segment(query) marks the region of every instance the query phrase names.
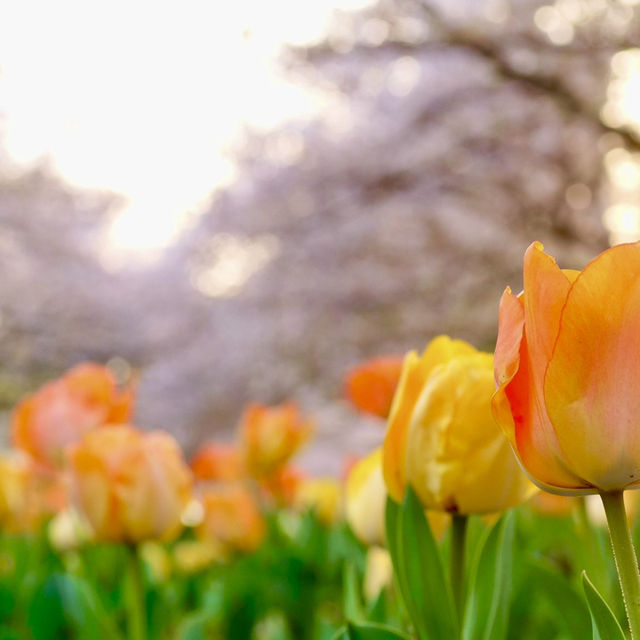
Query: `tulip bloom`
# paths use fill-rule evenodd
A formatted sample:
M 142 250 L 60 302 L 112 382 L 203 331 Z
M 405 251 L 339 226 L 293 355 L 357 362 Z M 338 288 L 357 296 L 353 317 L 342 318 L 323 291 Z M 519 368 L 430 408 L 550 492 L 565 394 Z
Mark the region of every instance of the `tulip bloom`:
M 237 480 L 241 478 L 245 475 L 245 471 L 241 454 L 234 446 L 212 443 L 203 446 L 198 450 L 192 459 L 191 464 L 191 468 L 197 480 L 210 481 L 226 481 Z
M 492 355 L 477 350 L 465 342 L 441 336 L 432 340 L 421 357 L 411 351 L 405 358 L 401 378 L 392 406 L 383 452 L 383 471 L 389 495 L 397 502 L 402 501 L 407 484 L 411 485 L 425 507 L 457 514 L 488 513 L 513 507 L 531 496 L 533 488 L 521 470 L 504 435 L 494 421 L 491 412 L 491 397 L 494 390 Z
M 537 485 L 551 492 L 570 495 L 615 491 L 640 486 L 640 362 L 637 357 L 640 340 L 640 299 L 635 295 L 640 281 L 640 244 L 616 245 L 593 260 L 582 272 L 561 270 L 537 241 L 527 249 L 524 259 L 524 292 L 515 297 L 507 287 L 500 302 L 499 332 L 495 356 L 495 377 L 498 388 L 493 399 L 494 415 L 508 437 L 523 466 Z
M 401 374 L 403 358 L 398 356 L 382 356 L 365 362 L 349 371 L 345 379 L 345 392 L 347 397 L 355 407 L 364 412 L 372 414 L 386 419 L 389 413 L 396 388 Z
M 240 425 L 241 442 L 246 465 L 250 474 L 257 478 L 261 478 L 271 475 L 284 465 L 310 437 L 313 429 L 310 421 L 303 416 L 295 404 L 291 403 L 278 406 L 270 407 L 259 405 L 250 405 L 243 415 Z
M 326 526 L 330 526 L 336 522 L 342 514 L 342 495 L 341 486 L 335 478 L 327 477 L 304 480 L 299 487 L 295 497 L 294 504 L 297 509 L 301 511 L 308 509 L 314 511 L 319 521 Z
M 272 503 L 281 508 L 292 506 L 294 502 L 300 486 L 305 482 L 306 476 L 304 472 L 300 469 L 291 465 L 287 465 L 280 468 L 270 476 L 265 477 L 260 480 L 261 495 L 266 503 Z
M 354 534 L 361 542 L 367 545 L 386 545 L 385 526 L 385 512 L 387 493 L 382 468 L 383 448 L 379 448 L 355 463 L 351 469 L 346 480 L 345 503 L 345 511 L 346 519 Z M 435 511 L 426 511 L 425 515 L 436 539 L 440 539 L 448 527 L 450 519 L 448 515 Z
M 69 465 L 72 500 L 91 526 L 97 538 L 102 540 L 136 542 L 148 539 L 170 540 L 176 537 L 182 528 L 181 515 L 191 496 L 191 475 L 177 443 L 169 434 L 160 432 L 143 433 L 128 425 L 119 425 L 89 432 L 82 441 L 69 449 Z
M 11 533 L 36 533 L 43 523 L 65 507 L 66 501 L 66 490 L 61 475 L 53 472 L 49 469 L 38 464 L 30 457 L 19 451 L 9 451 L 0 453 L 0 528 Z
M 204 517 L 202 522 L 195 531 L 200 539 L 219 544 L 228 549 L 249 552 L 258 548 L 262 542 L 266 533 L 266 526 L 265 521 L 251 492 L 244 485 L 237 483 L 229 483 L 204 488 L 199 495 L 204 511 Z
M 347 478 L 345 497 L 345 507 L 346 519 L 356 537 L 362 542 L 368 545 L 383 545 L 385 540 L 385 506 L 387 494 L 382 473 L 382 448 L 380 448 L 354 464 Z
M 134 397 L 133 388 L 118 389 L 111 371 L 97 364 L 85 363 L 75 367 L 60 379 L 47 384 L 34 394 L 21 401 L 12 415 L 12 435 L 15 446 L 31 455 L 44 465 L 58 466 L 64 461 L 64 447 L 79 440 L 89 430 L 105 424 L 126 422 L 131 416 Z

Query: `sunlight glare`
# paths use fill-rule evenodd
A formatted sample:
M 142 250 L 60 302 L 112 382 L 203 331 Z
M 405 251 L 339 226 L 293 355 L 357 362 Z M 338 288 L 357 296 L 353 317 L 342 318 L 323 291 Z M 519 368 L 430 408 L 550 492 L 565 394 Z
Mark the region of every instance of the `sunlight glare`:
M 223 5 L 205 0 L 187 0 L 181 3 L 115 0 L 110 3 L 64 0 L 53 4 L 41 0 L 23 0 L 5 11 L 0 26 L 0 90 L 3 96 L 2 142 L 11 158 L 25 166 L 48 158 L 55 171 L 73 186 L 113 191 L 123 195 L 127 203 L 105 231 L 101 251 L 106 260 L 113 252 L 137 253 L 149 258 L 175 239 L 192 214 L 205 203 L 213 190 L 226 184 L 235 176 L 228 152 L 244 127 L 267 132 L 286 120 L 308 118 L 326 105 L 326 95 L 289 83 L 277 67 L 276 56 L 283 43 L 303 44 L 318 41 L 327 30 L 332 9 L 357 10 L 372 0 L 316 0 L 312 2 L 241 0 Z

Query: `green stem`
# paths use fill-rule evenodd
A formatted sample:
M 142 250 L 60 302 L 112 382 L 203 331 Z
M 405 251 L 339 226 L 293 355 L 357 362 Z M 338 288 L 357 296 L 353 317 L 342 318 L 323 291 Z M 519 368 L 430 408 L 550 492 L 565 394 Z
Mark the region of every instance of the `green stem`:
M 453 514 L 452 519 L 450 559 L 450 578 L 455 606 L 460 620 L 462 620 L 464 608 L 464 589 L 465 567 L 465 554 L 467 525 L 468 519 L 466 515 Z
M 628 524 L 622 491 L 600 492 L 607 519 L 612 546 L 630 629 L 632 640 L 640 640 L 640 574 Z
M 143 568 L 138 552 L 137 546 L 131 545 L 129 549 L 129 557 L 127 593 L 127 627 L 129 640 L 147 640 L 146 619 L 145 593 L 142 570 Z

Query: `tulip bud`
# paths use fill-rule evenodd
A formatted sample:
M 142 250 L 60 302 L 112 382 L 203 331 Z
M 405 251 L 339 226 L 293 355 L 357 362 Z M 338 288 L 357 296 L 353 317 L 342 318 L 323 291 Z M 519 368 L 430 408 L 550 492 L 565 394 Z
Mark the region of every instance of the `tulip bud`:
M 314 511 L 319 521 L 326 526 L 331 526 L 340 518 L 342 510 L 342 493 L 340 484 L 333 478 L 330 477 L 309 479 L 302 482 L 297 492 L 294 504 L 298 510 L 310 509 Z
M 14 411 L 12 417 L 12 435 L 15 446 L 31 455 L 41 463 L 52 466 L 60 466 L 64 461 L 64 451 L 67 446 L 81 439 L 85 433 L 101 425 L 124 422 L 130 418 L 134 397 L 133 388 L 118 389 L 114 377 L 107 368 L 91 363 L 86 363 L 77 366 L 60 379 L 49 383 L 34 394 L 21 401 Z
M 238 480 L 245 475 L 245 471 L 241 454 L 236 447 L 216 443 L 213 443 L 202 446 L 193 457 L 191 463 L 191 468 L 197 480 L 210 481 L 227 481 Z
M 61 475 L 46 467 L 41 466 L 30 457 L 19 451 L 7 451 L 0 454 L 0 528 L 11 533 L 32 533 L 38 531 L 41 525 L 65 507 L 67 497 L 65 484 Z
M 176 537 L 182 528 L 181 515 L 191 496 L 191 474 L 183 459 L 179 446 L 169 434 L 161 432 L 143 433 L 128 425 L 120 425 L 89 432 L 81 442 L 73 446 L 69 452 L 69 464 L 72 500 L 89 522 L 97 538 L 103 540 L 134 542 L 150 539 L 170 540 Z
M 248 470 L 255 478 L 262 478 L 273 474 L 288 461 L 309 438 L 312 432 L 312 426 L 309 420 L 304 417 L 296 405 L 290 403 L 273 407 L 269 407 L 258 405 L 252 405 L 247 408 L 240 423 L 240 432 L 245 461 Z
M 383 545 L 385 538 L 385 508 L 387 493 L 382 472 L 382 448 L 380 448 L 356 463 L 351 470 L 346 481 L 346 496 L 345 503 L 346 519 L 356 537 L 366 545 Z
M 526 251 L 524 259 L 524 290 L 518 297 L 506 289 L 500 303 L 499 328 L 495 357 L 495 376 L 498 387 L 493 399 L 494 416 L 508 437 L 524 468 L 537 485 L 551 492 L 570 495 L 617 491 L 640 486 L 640 361 L 636 356 L 640 348 L 640 297 L 635 295 L 640 279 L 640 243 L 614 246 L 590 262 L 582 272 L 560 269 L 539 243 L 533 243 Z
M 406 356 L 400 381 L 390 414 L 383 455 L 384 476 L 390 496 L 399 503 L 403 498 L 406 486 L 410 484 L 426 508 L 460 514 L 485 513 L 503 510 L 517 505 L 532 495 L 534 489 L 522 472 L 506 438 L 494 421 L 491 412 L 491 397 L 495 388 L 492 377 L 493 359 L 490 354 L 478 351 L 465 342 L 440 336 L 430 343 L 421 357 L 413 351 Z
M 207 486 L 202 488 L 199 495 L 204 511 L 203 521 L 195 530 L 200 539 L 217 543 L 228 549 L 248 552 L 257 549 L 261 544 L 266 532 L 266 525 L 255 499 L 246 487 L 238 483 L 228 483 Z
M 347 372 L 345 380 L 345 392 L 347 397 L 355 407 L 364 412 L 372 414 L 386 419 L 389 413 L 394 395 L 401 374 L 403 358 L 396 356 L 382 356 L 365 362 Z

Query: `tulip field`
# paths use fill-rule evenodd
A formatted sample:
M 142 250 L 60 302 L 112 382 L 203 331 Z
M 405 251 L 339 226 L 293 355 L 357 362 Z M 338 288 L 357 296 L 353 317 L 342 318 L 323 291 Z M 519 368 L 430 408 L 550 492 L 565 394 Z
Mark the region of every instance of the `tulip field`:
M 225 442 L 207 441 L 188 456 L 170 433 L 144 430 L 135 420 L 136 379 L 119 379 L 108 367 L 83 362 L 21 400 L 11 413 L 10 445 L 0 460 L 0 639 L 207 640 L 391 640 L 395 638 L 430 640 L 640 640 L 640 577 L 635 551 L 640 543 L 639 499 L 633 489 L 640 487 L 640 297 L 640 243 L 615 246 L 596 257 L 581 272 L 560 268 L 537 242 L 524 254 L 524 291 L 516 295 L 507 287 L 499 304 L 495 355 L 451 336 L 425 336 L 426 348 L 399 357 L 380 356 L 345 371 L 344 394 L 355 410 L 375 416 L 380 426 L 379 447 L 362 458 L 345 462 L 341 477 L 312 477 L 296 465 L 296 453 L 313 446 L 314 422 L 294 401 L 274 406 L 249 404 L 239 419 L 234 437 Z

